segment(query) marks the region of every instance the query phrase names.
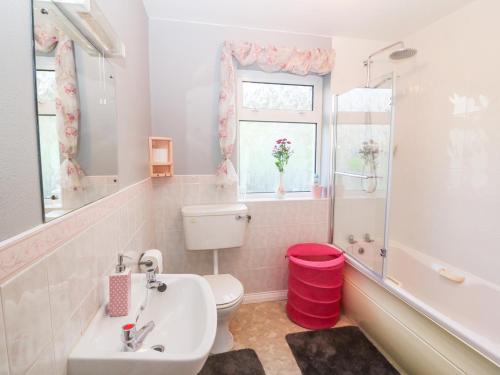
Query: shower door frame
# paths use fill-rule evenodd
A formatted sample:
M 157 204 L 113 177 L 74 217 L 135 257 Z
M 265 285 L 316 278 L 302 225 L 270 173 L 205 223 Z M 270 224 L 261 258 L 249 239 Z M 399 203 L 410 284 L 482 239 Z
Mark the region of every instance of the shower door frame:
M 395 84 L 396 76 L 394 72 L 390 72 L 381 76 L 391 80 L 391 88 L 392 92 L 391 101 L 390 130 L 388 160 L 388 166 L 385 208 L 384 219 L 384 242 L 381 250 L 382 264 L 382 270 L 380 273 L 373 270 L 352 256 L 342 249 L 343 252 L 349 264 L 372 279 L 385 288 L 394 292 L 386 282 L 387 258 L 389 243 L 389 236 L 390 204 L 392 180 L 392 168 L 394 153 L 395 108 L 396 108 L 395 92 L 396 88 Z M 330 214 L 329 243 L 337 247 L 335 243 L 334 222 L 335 224 L 335 194 L 336 172 L 337 129 L 338 121 L 338 97 L 344 93 L 334 95 L 334 110 L 330 133 L 330 184 L 331 188 L 330 207 L 331 212 Z M 362 86 L 352 88 L 354 89 Z

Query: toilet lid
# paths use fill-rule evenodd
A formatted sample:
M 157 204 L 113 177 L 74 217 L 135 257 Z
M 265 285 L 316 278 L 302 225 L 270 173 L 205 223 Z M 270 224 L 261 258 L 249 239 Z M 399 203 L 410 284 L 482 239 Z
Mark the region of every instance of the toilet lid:
M 210 285 L 214 295 L 216 304 L 219 307 L 230 304 L 238 300 L 242 297 L 244 291 L 241 282 L 230 274 L 223 274 L 221 275 L 209 275 L 205 276 Z

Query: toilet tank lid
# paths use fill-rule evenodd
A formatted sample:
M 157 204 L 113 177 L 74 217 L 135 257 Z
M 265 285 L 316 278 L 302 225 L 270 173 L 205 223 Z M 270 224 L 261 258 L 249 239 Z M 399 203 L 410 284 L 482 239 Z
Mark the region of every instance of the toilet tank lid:
M 182 207 L 182 216 L 215 216 L 237 214 L 245 214 L 248 210 L 247 206 L 243 204 L 217 204 L 215 205 L 194 205 L 186 206 Z

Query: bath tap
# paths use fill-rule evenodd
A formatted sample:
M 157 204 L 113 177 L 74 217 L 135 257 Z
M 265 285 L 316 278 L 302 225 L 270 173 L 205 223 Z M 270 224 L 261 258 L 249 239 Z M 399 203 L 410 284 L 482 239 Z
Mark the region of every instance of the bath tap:
M 122 336 L 123 350 L 126 352 L 134 352 L 140 349 L 145 339 L 150 332 L 154 329 L 155 325 L 154 321 L 150 321 L 141 328 L 142 329 L 136 330 L 136 324 L 127 324 L 122 327 Z
M 354 235 L 350 234 L 348 237 L 348 241 L 350 245 L 351 244 L 352 245 L 357 243 L 359 241 L 356 241 Z
M 375 241 L 372 239 L 370 234 L 369 233 L 365 233 L 364 237 L 364 241 L 370 243 Z

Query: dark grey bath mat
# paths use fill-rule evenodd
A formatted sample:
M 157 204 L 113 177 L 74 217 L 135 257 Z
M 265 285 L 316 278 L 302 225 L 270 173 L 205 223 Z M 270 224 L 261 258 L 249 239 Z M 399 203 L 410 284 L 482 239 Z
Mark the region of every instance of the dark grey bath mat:
M 286 339 L 301 370 L 303 375 L 399 375 L 399 373 L 363 334 L 356 326 L 347 326 L 327 330 L 303 332 L 286 335 Z
M 243 349 L 241 350 L 227 352 L 210 356 L 201 371 L 198 375 L 266 375 L 263 367 L 254 350 L 250 349 Z

